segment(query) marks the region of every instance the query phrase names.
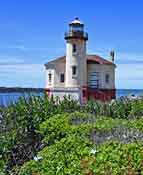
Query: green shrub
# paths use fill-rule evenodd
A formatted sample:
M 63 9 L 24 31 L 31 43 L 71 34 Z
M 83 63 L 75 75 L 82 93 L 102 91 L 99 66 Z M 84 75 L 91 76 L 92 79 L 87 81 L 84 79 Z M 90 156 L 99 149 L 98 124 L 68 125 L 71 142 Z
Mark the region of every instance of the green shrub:
M 67 137 L 61 139 L 61 140 L 50 146 L 43 149 L 38 155 L 41 159 L 38 161 L 34 161 L 34 160 L 27 163 L 26 163 L 20 171 L 19 175 L 30 175 L 33 173 L 38 173 L 42 175 L 50 175 L 61 174 L 65 175 L 65 174 L 69 175 L 73 174 L 76 175 L 80 175 L 81 173 L 81 168 L 80 159 L 81 161 L 84 157 L 88 157 L 90 154 L 91 144 L 85 138 L 84 140 L 79 137 L 72 135 Z
M 142 171 L 142 163 L 141 165 L 142 154 L 138 154 L 142 151 L 143 146 L 142 143 L 135 143 L 126 145 L 112 141 L 101 145 L 100 146 L 96 145 L 90 141 L 90 135 L 92 130 L 99 131 L 103 131 L 107 132 L 118 126 L 123 126 L 131 129 L 134 128 L 143 132 L 143 120 L 142 116 L 143 108 L 143 100 L 119 100 L 105 103 L 90 101 L 85 106 L 81 106 L 78 102 L 73 100 L 69 97 L 64 97 L 63 102 L 58 98 L 47 98 L 46 95 L 41 97 L 31 96 L 28 99 L 23 97 L 15 104 L 11 104 L 6 108 L 0 108 L 0 117 L 2 116 L 0 124 L 0 171 L 6 174 L 17 175 L 15 174 L 24 175 L 29 175 L 33 172 L 34 173 L 38 172 L 43 175 L 50 174 L 95 174 L 105 174 L 108 168 L 114 175 L 117 172 L 121 174 L 127 174 L 128 169 L 135 172 Z M 21 160 L 17 157 L 19 163 L 13 163 L 13 159 L 9 156 L 13 153 L 13 149 L 22 145 L 26 145 L 26 151 L 32 150 L 28 159 Z M 37 155 L 44 157 L 38 161 L 32 160 L 30 159 Z M 97 151 L 95 155 L 91 155 L 92 149 L 94 153 L 95 147 Z M 34 149 L 34 145 L 39 145 L 38 149 Z M 124 166 L 121 165 L 124 159 L 125 163 Z M 130 160 L 125 160 L 124 154 L 128 159 Z M 43 143 L 45 148 L 41 147 Z

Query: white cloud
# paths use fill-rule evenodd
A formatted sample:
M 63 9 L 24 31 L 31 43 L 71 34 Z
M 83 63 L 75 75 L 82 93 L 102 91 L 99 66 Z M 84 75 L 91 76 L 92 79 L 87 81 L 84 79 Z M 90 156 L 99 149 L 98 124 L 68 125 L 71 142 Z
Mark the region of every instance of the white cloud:
M 21 64 L 19 63 L 24 63 L 24 60 L 22 58 L 16 57 L 7 56 L 3 55 L 5 56 L 0 56 L 0 64 L 19 64 L 17 63 Z
M 29 47 L 22 45 L 13 45 L 6 47 L 9 49 L 14 49 L 22 51 L 45 51 L 49 50 L 48 47 Z
M 9 87 L 13 86 L 28 87 L 44 87 L 44 65 L 40 64 L 18 64 L 14 65 L 15 64 L 11 65 L 0 65 L 0 86 L 5 86 Z
M 98 47 L 93 49 L 93 47 L 91 47 L 91 50 L 89 47 L 88 52 L 90 54 L 96 54 L 101 56 L 105 58 L 106 59 L 110 59 L 110 51 L 113 50 L 115 51 L 115 59 L 116 63 L 121 64 L 130 64 L 137 63 L 135 64 L 139 63 L 139 64 L 141 63 L 142 65 L 143 61 L 143 53 L 133 53 L 133 51 L 131 52 L 125 52 L 117 51 L 119 50 L 113 47 L 108 47 L 108 44 L 107 47 L 103 48 L 98 48 Z
M 118 54 L 118 51 L 115 59 L 117 63 L 122 64 L 128 64 L 139 63 L 143 63 L 143 53 L 138 54 L 140 53 L 123 53 L 119 52 Z
M 116 73 L 116 87 L 118 88 L 122 88 L 139 89 L 143 89 L 143 64 L 117 64 Z

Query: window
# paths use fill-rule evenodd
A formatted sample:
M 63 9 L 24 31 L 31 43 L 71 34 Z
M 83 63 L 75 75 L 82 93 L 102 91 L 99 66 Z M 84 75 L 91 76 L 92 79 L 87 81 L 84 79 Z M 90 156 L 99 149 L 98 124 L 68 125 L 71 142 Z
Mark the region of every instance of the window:
M 109 83 L 110 76 L 111 75 L 107 74 L 105 76 L 105 82 L 108 83 Z
M 71 26 L 71 31 L 76 32 L 83 32 L 83 26 Z
M 64 73 L 61 73 L 60 76 L 60 82 L 63 83 L 64 83 L 65 76 L 64 78 Z
M 52 74 L 50 72 L 48 75 L 48 80 L 50 84 L 52 79 Z
M 86 91 L 84 90 L 82 91 L 83 97 L 86 97 Z
M 76 66 L 72 66 L 72 75 L 76 75 L 77 73 L 77 67 Z
M 76 44 L 73 44 L 73 53 L 77 53 L 75 52 L 77 51 Z
M 88 86 L 91 88 L 95 89 L 99 88 L 99 85 L 100 81 L 99 83 L 100 77 L 100 75 L 98 71 L 97 73 L 94 69 L 93 71 L 88 72 Z

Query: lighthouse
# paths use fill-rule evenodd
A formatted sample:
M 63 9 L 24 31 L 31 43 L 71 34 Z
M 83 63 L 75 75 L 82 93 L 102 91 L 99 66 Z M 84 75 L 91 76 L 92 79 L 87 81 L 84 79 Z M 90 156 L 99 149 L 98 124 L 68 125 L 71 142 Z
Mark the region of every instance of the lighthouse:
M 75 18 L 68 26 L 68 30 L 64 36 L 66 47 L 66 55 L 57 58 L 45 64 L 45 69 L 46 69 L 45 73 L 46 81 L 45 89 L 49 97 L 51 96 L 58 97 L 62 99 L 66 96 L 68 96 L 82 104 L 84 104 L 91 99 L 104 101 L 108 101 L 112 99 L 115 99 L 116 95 L 115 82 L 115 70 L 116 66 L 114 62 L 115 60 L 115 56 L 114 51 L 110 52 L 110 59 L 108 60 L 96 54 L 88 54 L 86 49 L 88 38 L 88 34 L 85 32 L 84 25 L 79 19 L 80 18 Z
M 85 31 L 84 33 L 84 24 L 78 19 L 80 18 L 75 18 L 75 20 L 70 23 L 69 26 L 69 31 L 65 33 L 66 47 L 66 75 L 65 87 L 76 87 L 81 88 L 87 85 L 87 70 L 86 51 L 86 43 L 88 39 L 88 35 Z

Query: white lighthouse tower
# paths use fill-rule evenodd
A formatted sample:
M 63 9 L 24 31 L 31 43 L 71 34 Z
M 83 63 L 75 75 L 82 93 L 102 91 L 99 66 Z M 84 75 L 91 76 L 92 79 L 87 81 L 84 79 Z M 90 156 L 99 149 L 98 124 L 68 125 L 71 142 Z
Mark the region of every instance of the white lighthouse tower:
M 88 39 L 88 34 L 84 32 L 84 25 L 78 18 L 74 18 L 76 19 L 70 23 L 69 26 L 69 31 L 65 33 L 66 47 L 66 62 L 65 83 L 65 87 L 73 88 L 78 87 L 76 88 L 81 88 L 87 86 L 87 70 L 86 51 L 86 42 Z

